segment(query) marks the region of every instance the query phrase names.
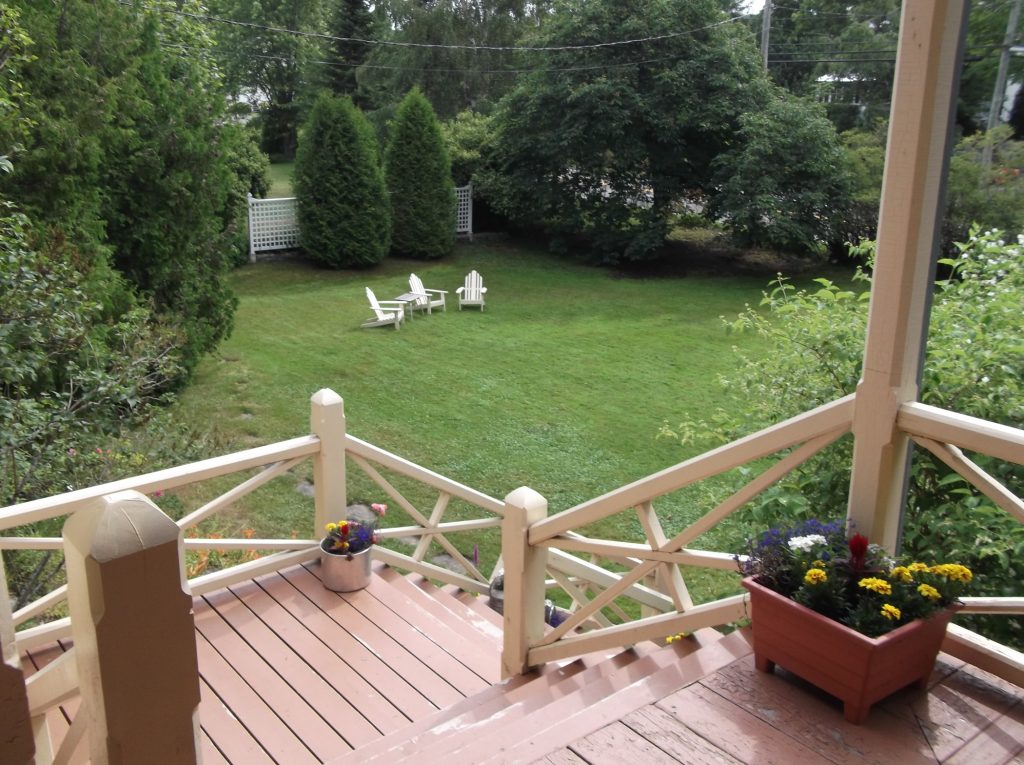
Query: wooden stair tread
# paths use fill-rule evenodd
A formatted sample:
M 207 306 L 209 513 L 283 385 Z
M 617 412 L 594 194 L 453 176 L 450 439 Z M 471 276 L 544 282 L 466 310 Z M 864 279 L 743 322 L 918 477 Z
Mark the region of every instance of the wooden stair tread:
M 481 618 L 477 612 L 417 574 L 403 575 L 387 565 L 375 566 L 375 573 L 384 581 L 388 583 L 434 616 L 463 635 L 467 627 L 472 629 L 471 637 L 475 643 L 479 643 L 484 650 L 489 659 L 500 652 L 503 636 L 501 629 L 496 627 L 489 621 Z
M 518 762 L 532 762 L 642 706 L 698 680 L 706 674 L 750 652 L 745 636 L 723 639 L 718 632 L 700 631 L 700 637 L 644 654 L 629 651 L 593 666 L 554 686 L 543 694 L 533 695 L 502 709 L 482 721 L 452 720 L 433 736 L 429 731 L 391 749 L 377 761 L 390 763 L 473 762 L 505 762 L 509 757 Z

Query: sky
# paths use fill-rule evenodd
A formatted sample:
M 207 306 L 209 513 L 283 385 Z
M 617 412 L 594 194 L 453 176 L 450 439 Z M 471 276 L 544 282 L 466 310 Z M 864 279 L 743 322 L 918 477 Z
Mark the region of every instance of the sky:
M 758 13 L 763 9 L 764 0 L 748 0 L 745 4 L 746 12 L 751 13 Z

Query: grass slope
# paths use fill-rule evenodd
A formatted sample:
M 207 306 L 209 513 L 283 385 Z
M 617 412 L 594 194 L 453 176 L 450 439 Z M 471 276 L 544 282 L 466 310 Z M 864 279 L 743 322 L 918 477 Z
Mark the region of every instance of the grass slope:
M 432 264 L 390 259 L 371 271 L 325 271 L 300 262 L 263 262 L 237 271 L 233 282 L 240 298 L 233 336 L 201 366 L 196 380 L 178 403 L 178 414 L 197 426 L 214 425 L 223 452 L 307 434 L 310 395 L 329 386 L 344 398 L 349 433 L 497 498 L 524 484 L 546 496 L 552 514 L 673 464 L 688 456 L 676 443 L 655 439 L 660 423 L 725 404 L 714 378 L 732 365 L 731 345 L 755 346 L 756 338 L 725 335 L 719 316 L 736 314 L 746 302 L 756 302 L 767 279 L 763 276 L 638 279 L 575 264 L 505 243 L 460 244 L 454 257 Z M 246 499 L 237 518 L 220 520 L 226 534 L 251 525 L 261 535 L 311 534 L 311 502 L 285 477 Z M 449 289 L 447 313 L 418 314 L 399 331 L 389 327 L 361 329 L 360 322 L 370 316 L 364 286 L 385 300 L 406 291 L 409 271 L 418 272 L 427 288 Z M 680 492 L 657 503 L 669 534 L 708 509 L 693 506 L 694 492 Z M 488 288 L 486 310 L 458 310 L 455 291 L 470 268 L 481 272 Z M 349 501 L 390 501 L 359 470 L 349 467 Z M 596 531 L 638 539 L 641 534 L 635 515 L 626 512 Z M 400 483 L 422 512 L 428 515 L 437 495 Z M 480 535 L 481 558 L 489 563 L 497 553 L 493 543 Z

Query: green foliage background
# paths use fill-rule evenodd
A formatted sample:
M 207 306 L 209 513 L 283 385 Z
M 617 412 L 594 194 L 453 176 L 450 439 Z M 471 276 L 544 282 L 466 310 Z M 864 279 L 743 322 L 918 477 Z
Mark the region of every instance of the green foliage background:
M 688 442 L 717 433 L 726 437 L 748 433 L 853 392 L 860 376 L 867 311 L 867 291 L 845 289 L 826 279 L 818 279 L 818 289 L 799 290 L 780 279 L 762 301 L 770 316 L 749 308 L 728 325 L 732 330 L 755 332 L 768 343 L 763 356 L 740 355 L 740 372 L 720 378 L 724 388 L 737 393 L 746 404 L 704 419 L 693 418 L 663 432 Z M 937 282 L 920 395 L 922 402 L 1018 428 L 1024 426 L 1024 344 L 1020 336 L 1020 297 L 1024 292 L 1024 243 L 1003 241 L 1001 233 L 974 231 L 957 258 L 944 261 L 950 277 Z M 1024 525 L 972 489 L 955 473 L 922 449 L 916 449 L 913 463 L 903 541 L 904 552 L 930 564 L 941 560 L 969 565 L 977 580 L 971 594 L 1013 595 L 1024 575 Z M 788 526 L 808 518 L 831 519 L 844 517 L 849 485 L 851 442 L 847 437 L 804 465 L 762 495 L 744 516 L 748 532 L 756 533 L 770 526 Z M 1024 647 L 1024 619 L 976 616 L 969 620 L 999 641 Z M 1024 467 L 974 454 L 979 465 L 1011 487 L 1024 483 Z M 856 279 L 866 288 L 871 281 L 867 273 L 859 270 Z

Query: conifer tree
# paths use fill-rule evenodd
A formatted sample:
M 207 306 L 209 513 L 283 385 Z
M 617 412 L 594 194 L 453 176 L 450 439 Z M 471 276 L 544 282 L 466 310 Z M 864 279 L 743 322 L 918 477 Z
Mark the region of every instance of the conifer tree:
M 296 159 L 294 184 L 299 206 L 300 243 L 310 256 L 326 265 L 336 268 L 371 266 L 381 261 L 388 252 L 391 227 L 387 195 L 377 142 L 370 124 L 349 98 L 321 95 L 315 103 L 306 124 Z
M 440 258 L 452 251 L 455 239 L 456 203 L 449 156 L 433 108 L 418 88 L 413 88 L 399 106 L 391 132 L 385 163 L 391 200 L 393 232 L 392 251 L 405 256 L 427 259 Z

